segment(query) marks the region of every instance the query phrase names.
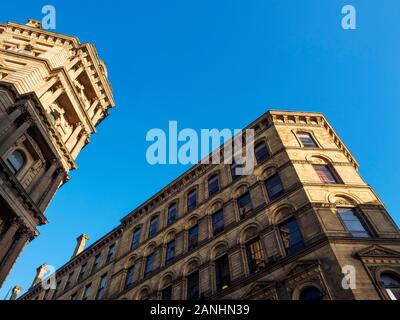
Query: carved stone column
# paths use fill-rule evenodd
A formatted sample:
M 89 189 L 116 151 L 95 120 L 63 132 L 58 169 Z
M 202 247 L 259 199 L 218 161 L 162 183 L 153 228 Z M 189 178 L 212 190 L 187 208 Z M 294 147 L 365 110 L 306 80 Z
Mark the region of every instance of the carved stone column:
M 58 164 L 55 158 L 52 162 L 50 166 L 39 180 L 35 187 L 32 190 L 31 196 L 32 200 L 36 203 L 39 201 L 48 186 L 51 181 L 51 178 L 57 168 Z
M 33 125 L 33 121 L 32 120 L 28 120 L 22 124 L 4 140 L 1 144 L 0 151 L 0 155 L 2 155 L 14 144 L 17 139 L 21 136 Z
M 14 237 L 17 231 L 20 227 L 20 222 L 19 218 L 14 218 L 10 220 L 10 225 L 4 234 L 0 241 L 0 263 L 7 254 L 13 242 Z
M 25 246 L 34 236 L 32 232 L 25 228 L 19 230 L 18 237 L 14 243 L 14 244 L 0 266 L 0 287 L 6 278 L 17 259 L 19 255 Z

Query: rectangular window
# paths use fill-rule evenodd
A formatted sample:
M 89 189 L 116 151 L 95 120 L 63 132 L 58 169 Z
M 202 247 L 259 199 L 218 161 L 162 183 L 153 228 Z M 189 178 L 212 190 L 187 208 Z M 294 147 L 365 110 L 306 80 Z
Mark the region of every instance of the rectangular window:
M 241 196 L 237 199 L 239 210 L 240 218 L 244 218 L 246 214 L 252 210 L 253 208 L 251 199 L 250 194 L 251 193 L 247 192 Z
M 66 290 L 70 287 L 72 279 L 74 273 L 73 271 L 69 273 L 64 289 L 65 290 Z
M 282 240 L 284 245 L 287 252 L 287 254 L 291 254 L 295 253 L 305 247 L 304 246 L 303 239 L 297 222 L 295 218 L 291 218 L 291 219 L 280 225 L 279 228 Z
M 189 229 L 188 235 L 189 233 L 189 238 L 188 249 L 189 251 L 192 250 L 197 247 L 198 243 L 198 225 L 196 225 Z
M 224 231 L 224 216 L 223 209 L 220 209 L 220 210 L 213 214 L 212 217 L 213 230 L 213 234 L 216 235 Z
M 154 236 L 157 232 L 158 226 L 158 216 L 156 216 L 152 218 L 150 223 L 149 232 L 149 237 L 150 237 Z
M 129 267 L 127 271 L 126 279 L 125 284 L 125 288 L 129 287 L 130 285 L 134 283 L 135 279 L 134 280 L 135 272 L 135 265 L 134 265 L 130 267 Z
M 297 135 L 300 141 L 303 146 L 303 147 L 308 148 L 316 148 L 318 147 L 315 141 L 311 135 L 312 134 L 304 132 L 302 133 L 298 133 Z
M 229 260 L 227 255 L 225 255 L 215 261 L 216 278 L 216 285 L 217 291 L 223 290 L 228 288 L 230 285 L 230 275 Z
M 173 224 L 171 223 L 175 222 L 177 214 L 177 204 L 175 203 L 171 205 L 168 210 L 168 219 L 167 223 L 169 224 Z
M 169 286 L 165 288 L 161 291 L 161 299 L 164 300 L 172 300 L 172 286 Z
M 141 228 L 137 228 L 133 233 L 131 245 L 131 249 L 134 249 L 138 247 L 140 242 Z
M 190 211 L 197 207 L 197 190 L 195 189 L 188 193 L 187 204 L 187 210 Z
M 99 266 L 101 257 L 101 254 L 99 254 L 95 256 L 95 258 L 92 269 L 92 274 L 96 272 Z
M 175 240 L 171 240 L 171 241 L 167 243 L 166 252 L 166 264 L 169 264 L 174 259 L 175 253 Z
M 78 278 L 78 282 L 82 280 L 87 270 L 87 264 L 85 263 L 86 264 L 82 265 Z
M 331 169 L 329 165 L 313 165 L 314 169 L 318 175 L 321 181 L 322 182 L 326 184 L 336 184 L 340 182 Z
M 91 288 L 91 284 L 89 284 L 85 286 L 83 295 L 82 300 L 88 300 L 90 297 Z
M 264 161 L 269 158 L 269 153 L 265 142 L 263 142 L 256 145 L 254 150 L 255 154 L 256 160 L 258 164 L 263 162 Z
M 113 245 L 110 246 L 108 252 L 106 260 L 106 263 L 110 263 L 113 259 L 116 247 L 114 243 Z
M 339 208 L 338 211 L 339 214 L 346 227 L 347 230 L 351 233 L 353 237 L 364 238 L 368 238 L 369 236 L 368 232 L 366 230 L 360 220 L 356 214 L 353 209 L 347 208 Z
M 197 271 L 188 276 L 187 279 L 187 300 L 198 300 L 199 298 L 199 272 Z
M 209 196 L 211 196 L 216 193 L 219 192 L 220 189 L 219 184 L 219 179 L 218 175 L 215 175 L 211 177 L 208 182 L 208 186 Z
M 233 181 L 239 178 L 241 176 L 237 174 L 236 169 L 240 166 L 234 162 L 230 165 L 231 175 Z
M 154 253 L 147 256 L 146 260 L 144 276 L 146 277 L 147 276 L 153 271 L 154 255 Z
M 276 174 L 266 180 L 265 183 L 266 188 L 268 195 L 270 201 L 272 201 L 284 194 L 284 189 L 280 178 L 278 174 Z
M 260 240 L 257 238 L 246 244 L 246 249 L 247 257 L 249 268 L 250 273 L 252 274 L 257 272 L 263 269 L 265 265 L 265 262 L 262 247 Z
M 106 286 L 107 276 L 106 274 L 101 277 L 100 281 L 96 295 L 96 300 L 102 300 L 104 297 L 105 288 Z

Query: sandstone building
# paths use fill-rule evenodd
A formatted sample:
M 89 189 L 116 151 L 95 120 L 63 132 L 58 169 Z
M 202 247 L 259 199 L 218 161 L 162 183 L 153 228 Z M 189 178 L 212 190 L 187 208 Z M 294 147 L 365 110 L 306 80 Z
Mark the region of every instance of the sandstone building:
M 400 232 L 375 192 L 359 175 L 357 162 L 321 113 L 269 111 L 247 127 L 255 130 L 256 167 L 253 175 L 239 176 L 232 174 L 234 166 L 197 164 L 121 220 L 119 225 L 82 252 L 86 236 L 80 237 L 72 259 L 56 271 L 56 289 L 45 289 L 40 284 L 42 268 L 39 268 L 34 284 L 20 299 L 75 300 L 100 299 L 252 299 L 400 299 Z M 343 281 L 344 275 L 342 271 L 349 272 L 349 281 Z
M 47 223 L 44 212 L 57 189 L 68 180 L 70 171 L 77 167 L 75 160 L 83 147 L 89 142 L 91 134 L 95 133 L 97 124 L 108 115 L 108 110 L 114 103 L 105 65 L 99 58 L 94 47 L 90 44 L 81 44 L 77 38 L 43 30 L 39 21 L 31 20 L 25 25 L 14 23 L 0 24 L 0 287 L 24 246 L 38 235 L 37 227 Z

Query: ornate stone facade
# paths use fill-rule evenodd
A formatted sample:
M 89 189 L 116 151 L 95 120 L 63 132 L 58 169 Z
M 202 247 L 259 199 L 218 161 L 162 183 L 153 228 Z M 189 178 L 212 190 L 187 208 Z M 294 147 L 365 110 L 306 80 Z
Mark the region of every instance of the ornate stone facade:
M 68 172 L 77 168 L 75 160 L 81 150 L 88 142 L 98 123 L 107 116 L 108 110 L 114 103 L 105 65 L 98 57 L 95 48 L 90 44 L 81 44 L 77 38 L 63 35 L 41 29 L 39 21 L 30 20 L 26 25 L 12 23 L 0 24 L 0 287 L 24 246 L 38 235 L 37 226 L 47 223 L 44 212 L 50 201 L 59 187 L 69 179 Z
M 255 299 L 392 299 L 400 295 L 395 283 L 400 274 L 400 232 L 372 188 L 363 181 L 357 171 L 357 162 L 321 113 L 269 111 L 250 125 L 255 131 L 255 149 L 257 162 L 253 176 L 233 177 L 230 165 L 196 165 L 121 220 L 121 224 L 88 248 L 76 255 L 56 272 L 57 286 L 55 290 L 46 290 L 40 285 L 34 286 L 19 299 Z M 355 282 L 343 281 L 343 272 L 350 266 Z

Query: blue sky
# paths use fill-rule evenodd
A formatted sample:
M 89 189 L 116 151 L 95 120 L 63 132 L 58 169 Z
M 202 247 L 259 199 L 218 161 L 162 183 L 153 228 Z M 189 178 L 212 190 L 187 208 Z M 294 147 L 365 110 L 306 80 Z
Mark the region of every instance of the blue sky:
M 89 233 L 91 243 L 116 226 L 121 218 L 188 168 L 183 166 L 151 166 L 146 161 L 146 133 L 153 128 L 168 129 L 168 121 L 177 120 L 179 128 L 241 128 L 269 109 L 279 109 L 323 112 L 359 162 L 361 175 L 376 191 L 398 224 L 400 220 L 397 184 L 400 178 L 396 160 L 400 156 L 398 123 L 400 99 L 400 19 L 400 2 L 396 0 L 349 0 L 345 1 L 325 0 L 196 0 L 96 1 L 48 1 L 20 1 L 1 3 L 0 21 L 26 22 L 28 17 L 42 19 L 41 7 L 51 3 L 57 10 L 57 32 L 78 36 L 81 41 L 94 43 L 102 59 L 106 62 L 117 106 L 99 127 L 90 144 L 78 157 L 79 169 L 71 173 L 71 179 L 57 194 L 46 213 L 50 224 L 40 228 L 41 235 L 24 250 L 0 293 L 2 299 L 15 283 L 28 288 L 33 280 L 36 268 L 44 262 L 59 267 L 71 257 L 78 234 Z M 357 30 L 341 29 L 341 8 L 348 3 L 354 5 L 357 11 Z

